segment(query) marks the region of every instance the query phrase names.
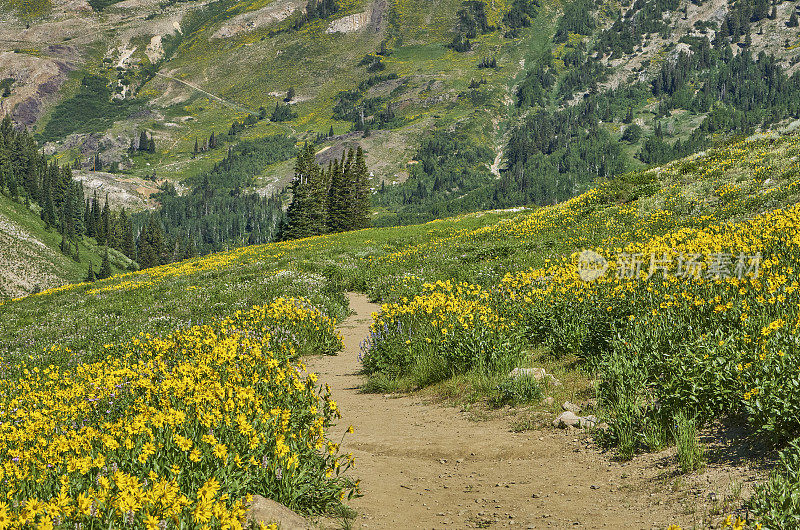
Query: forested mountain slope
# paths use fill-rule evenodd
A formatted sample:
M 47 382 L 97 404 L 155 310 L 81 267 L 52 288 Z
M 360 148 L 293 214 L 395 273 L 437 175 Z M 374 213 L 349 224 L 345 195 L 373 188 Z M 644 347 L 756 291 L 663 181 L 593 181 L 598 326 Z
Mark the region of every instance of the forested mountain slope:
M 271 240 L 291 197 L 283 191 L 294 176 L 292 157 L 269 146 L 272 138 L 285 136 L 299 146 L 310 141 L 323 165 L 360 145 L 371 173 L 375 225 L 408 224 L 475 210 L 561 202 L 587 189 L 596 180 L 692 154 L 737 135 L 792 125 L 800 108 L 796 14 L 791 2 L 640 0 L 629 4 L 580 0 L 559 4 L 526 0 L 451 0 L 201 1 L 44 2 L 2 6 L 0 72 L 2 104 L 18 126 L 28 126 L 45 153 L 91 177 L 98 172 L 162 188 L 167 206 L 157 217 L 176 256 Z M 198 196 L 197 186 L 207 175 L 216 175 L 214 216 L 176 211 L 170 194 Z M 137 239 L 150 222 L 147 214 L 133 220 Z M 180 219 L 180 230 L 168 224 Z

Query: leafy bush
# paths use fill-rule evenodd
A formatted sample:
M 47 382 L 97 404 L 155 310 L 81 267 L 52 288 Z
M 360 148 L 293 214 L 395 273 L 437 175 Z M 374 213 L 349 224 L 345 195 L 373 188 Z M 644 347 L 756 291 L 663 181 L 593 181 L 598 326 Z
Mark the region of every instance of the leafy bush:
M 7 97 L 11 95 L 11 88 L 15 82 L 15 78 L 5 78 L 0 81 L 0 97 Z
M 800 527 L 800 439 L 794 439 L 779 455 L 779 462 L 764 485 L 757 487 L 749 505 L 757 521 L 761 523 L 764 528 L 783 530 Z
M 642 136 L 642 128 L 636 124 L 632 124 L 627 126 L 622 136 L 622 140 L 632 144 L 638 143 Z
M 123 0 L 88 0 L 88 2 L 94 11 L 100 12 L 107 7 Z
M 759 433 L 763 434 L 777 444 L 790 440 L 800 434 L 800 337 L 793 331 L 787 329 L 788 324 L 784 318 L 778 318 L 763 328 L 762 335 L 768 338 L 764 341 L 762 351 L 743 359 L 738 368 L 744 383 L 742 393 L 744 400 L 744 407 Z
M 273 122 L 279 122 L 290 121 L 298 117 L 297 113 L 293 111 L 291 105 L 278 102 L 275 107 L 269 119 Z

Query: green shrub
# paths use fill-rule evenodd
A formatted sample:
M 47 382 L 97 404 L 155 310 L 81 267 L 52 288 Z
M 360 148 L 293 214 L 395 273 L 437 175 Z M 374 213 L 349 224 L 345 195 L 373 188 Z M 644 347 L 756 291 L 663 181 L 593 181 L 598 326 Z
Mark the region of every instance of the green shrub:
M 495 386 L 496 393 L 490 400 L 491 405 L 498 407 L 505 405 L 516 406 L 536 402 L 542 398 L 543 390 L 542 385 L 535 378 L 528 376 L 522 376 L 520 377 L 505 377 Z
M 139 102 L 124 100 L 111 100 L 112 92 L 108 85 L 108 80 L 102 77 L 94 75 L 87 75 L 82 79 L 78 94 L 58 104 L 41 133 L 43 141 L 52 141 L 74 133 L 81 133 L 100 132 L 106 130 L 117 120 L 125 118 L 140 106 Z
M 774 469 L 766 483 L 758 487 L 750 501 L 749 506 L 756 518 L 765 528 L 774 529 L 788 529 L 800 527 L 800 437 L 791 442 L 779 455 L 779 462 Z
M 783 328 L 785 324 L 770 335 L 764 351 L 741 363 L 738 367 L 745 382 L 743 390 L 743 403 L 752 423 L 757 429 L 759 433 L 764 435 L 774 443 L 779 444 L 795 437 L 800 433 L 800 339 L 791 331 Z M 779 319 L 774 322 L 781 322 L 785 319 Z

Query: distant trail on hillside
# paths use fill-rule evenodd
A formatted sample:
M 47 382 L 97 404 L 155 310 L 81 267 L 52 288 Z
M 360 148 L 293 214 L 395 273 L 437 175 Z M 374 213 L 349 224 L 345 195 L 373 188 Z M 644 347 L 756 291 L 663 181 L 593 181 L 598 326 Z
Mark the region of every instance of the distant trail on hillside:
M 657 504 L 648 491 L 658 470 L 648 469 L 648 474 L 631 476 L 633 468 L 609 462 L 608 456 L 585 448 L 576 430 L 536 429 L 520 433 L 509 432 L 508 419 L 502 416 L 476 422 L 467 412 L 425 401 L 420 395 L 397 395 L 363 394 L 359 389 L 363 381 L 358 358 L 362 341 L 370 334 L 371 313 L 381 310 L 363 294 L 349 293 L 350 308 L 356 313 L 339 324 L 346 348 L 338 355 L 308 359 L 309 370 L 319 373 L 320 382 L 329 384 L 342 415 L 340 423 L 327 434 L 335 441 L 344 436 L 342 451 L 352 452 L 357 461 L 350 475 L 360 480 L 364 496 L 349 503 L 359 514 L 352 527 L 376 529 L 501 527 L 513 524 L 518 528 L 569 527 L 580 524 L 585 527 L 636 528 L 666 527 L 674 519 L 675 505 Z M 351 423 L 356 432 L 344 435 Z
M 245 112 L 246 112 L 252 115 L 257 115 L 257 113 L 238 104 L 220 97 L 201 88 L 196 85 L 180 79 L 160 73 L 156 73 L 157 76 L 180 83 L 204 94 L 231 108 Z

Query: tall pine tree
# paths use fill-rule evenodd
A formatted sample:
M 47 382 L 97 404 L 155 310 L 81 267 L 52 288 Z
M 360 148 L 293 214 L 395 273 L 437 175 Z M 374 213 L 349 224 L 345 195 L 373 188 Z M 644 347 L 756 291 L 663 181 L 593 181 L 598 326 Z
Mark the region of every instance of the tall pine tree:
M 315 161 L 315 154 L 312 146 L 306 144 L 299 154 L 296 161 L 294 178 L 291 186 L 292 200 L 287 212 L 287 225 L 284 239 L 297 239 L 311 236 L 316 234 L 313 229 L 314 221 L 312 217 L 312 210 L 316 204 L 311 181 L 315 172 L 319 171 Z
M 351 181 L 352 190 L 351 195 L 351 215 L 352 223 L 349 229 L 362 229 L 371 226 L 371 189 L 369 183 L 369 171 L 367 166 L 363 149 L 359 146 L 356 152 L 355 159 L 351 169 L 352 176 Z

